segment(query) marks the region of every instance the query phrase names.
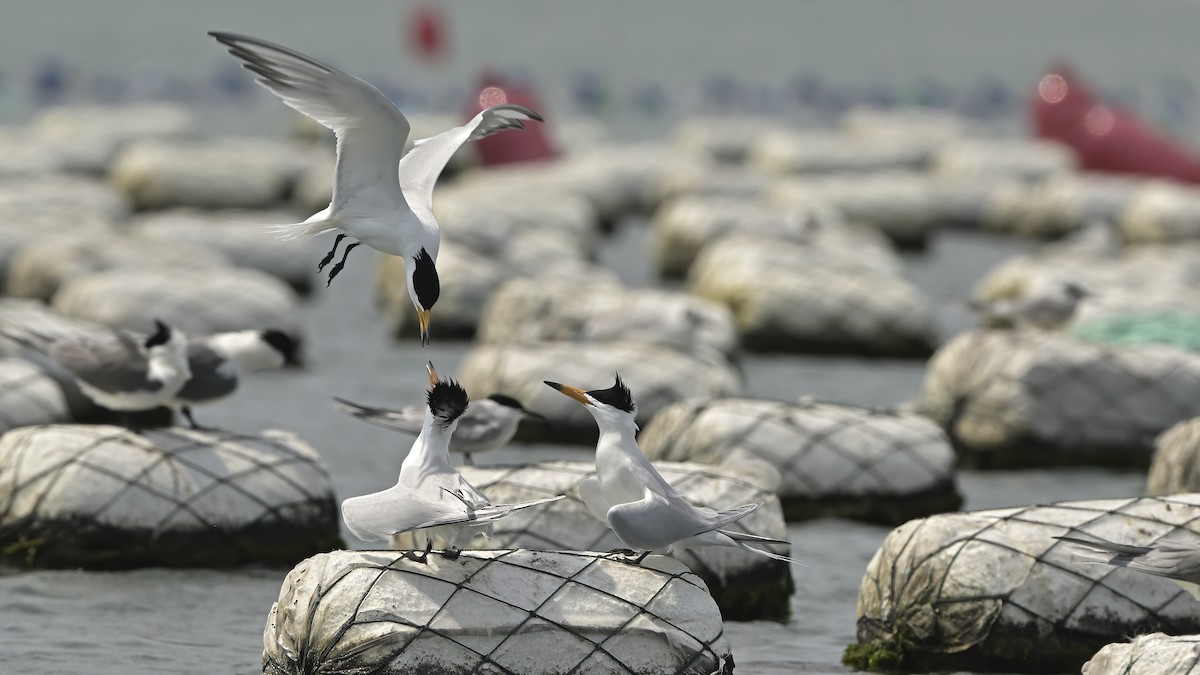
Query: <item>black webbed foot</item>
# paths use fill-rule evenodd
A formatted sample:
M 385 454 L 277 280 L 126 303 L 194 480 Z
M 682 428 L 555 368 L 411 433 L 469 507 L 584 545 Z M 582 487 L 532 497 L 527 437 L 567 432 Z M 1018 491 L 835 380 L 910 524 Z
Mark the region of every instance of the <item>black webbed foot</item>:
M 337 249 L 341 242 L 346 236 L 344 233 L 339 233 L 335 239 L 332 248 L 318 264 L 317 271 L 320 272 L 334 259 Z
M 444 558 L 448 560 L 456 560 L 460 557 L 462 552 L 461 549 L 448 549 L 439 553 Z
M 358 246 L 361 242 L 355 242 L 347 246 L 345 249 L 341 260 L 332 268 L 327 280 L 327 287 L 331 284 L 332 280 L 344 269 L 346 259 L 351 250 Z
M 619 554 L 630 557 L 638 554 L 631 549 L 625 548 L 614 548 L 607 553 L 611 554 Z
M 404 553 L 402 557 L 403 557 L 409 560 L 423 564 L 427 564 L 429 555 L 432 549 L 432 539 L 429 539 L 424 550 L 420 555 L 411 550 Z

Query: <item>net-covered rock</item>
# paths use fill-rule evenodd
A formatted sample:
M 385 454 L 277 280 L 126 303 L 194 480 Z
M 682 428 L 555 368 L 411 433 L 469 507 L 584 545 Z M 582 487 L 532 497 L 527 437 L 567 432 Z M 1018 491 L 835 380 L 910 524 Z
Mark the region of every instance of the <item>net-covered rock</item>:
M 1200 238 L 1200 188 L 1162 181 L 1157 181 L 1147 185 L 1134 195 L 1124 214 L 1120 224 L 1125 240 L 1132 242 L 1160 242 Z
M 1200 492 L 1200 417 L 1180 422 L 1166 431 L 1158 437 L 1147 480 L 1146 493 L 1152 495 L 1158 495 L 1182 492 Z
M 1098 174 L 1061 173 L 1052 175 L 1035 183 L 1008 182 L 997 186 L 987 204 L 983 224 L 989 229 L 1014 235 L 1043 238 L 1056 238 L 1079 229 L 1096 220 L 1114 224 L 1121 222 L 1135 197 L 1144 190 L 1145 179 L 1133 177 Z
M 12 429 L 0 437 L 0 540 L 8 543 L 0 551 L 12 562 L 29 566 L 114 569 L 148 566 L 191 567 L 261 563 L 284 564 L 341 544 L 330 479 L 315 450 L 292 434 L 272 429 L 255 435 L 176 428 L 146 431 L 143 436 L 112 426 L 51 425 Z
M 268 208 L 282 203 L 301 173 L 313 162 L 314 151 L 304 146 L 264 139 L 233 138 L 214 141 L 142 141 L 125 148 L 114 161 L 110 176 L 114 184 L 139 208 L 152 209 L 177 206 L 215 209 L 224 208 Z
M 947 176 L 977 176 L 1010 177 L 1031 181 L 1076 171 L 1077 160 L 1074 152 L 1068 147 L 1051 141 L 1004 139 L 966 138 L 944 144 L 932 158 L 932 171 Z
M 44 140 L 32 138 L 28 129 L 17 127 L 0 127 L 0 179 L 7 180 L 15 178 L 36 177 L 54 173 L 65 168 L 65 163 L 56 146 Z
M 731 308 L 745 349 L 761 351 L 856 354 L 895 357 L 924 357 L 931 353 L 937 338 L 932 310 L 923 295 L 897 273 L 869 267 L 869 260 L 860 263 L 827 259 L 824 247 L 752 236 L 735 235 L 712 242 L 699 254 L 689 274 L 692 293 L 720 302 Z
M 673 134 L 675 143 L 690 153 L 725 163 L 741 163 L 747 159 L 754 144 L 761 135 L 781 128 L 779 121 L 770 118 L 745 115 L 702 116 L 690 115 L 679 124 Z
M 205 247 L 219 252 L 232 264 L 238 267 L 259 270 L 284 281 L 301 293 L 310 291 L 316 265 L 309 254 L 315 248 L 305 241 L 280 239 L 262 225 L 297 222 L 302 216 L 286 211 L 205 211 L 194 209 L 173 209 L 139 215 L 129 225 L 129 231 L 136 236 L 152 241 Z
M 558 461 L 518 466 L 461 467 L 462 474 L 494 503 L 511 503 L 565 494 L 568 498 L 518 513 L 496 522 L 491 541 L 476 540 L 486 548 L 605 551 L 624 547 L 620 540 L 589 512 L 576 491 L 580 481 L 595 474 L 595 463 Z M 726 620 L 787 619 L 793 583 L 788 564 L 727 547 L 708 547 L 683 553 L 678 558 L 704 580 Z M 694 504 L 721 510 L 760 501 L 765 505 L 729 527 L 736 531 L 784 539 L 788 538 L 779 500 L 770 489 L 779 476 L 767 469 L 755 475 L 752 467 L 714 467 L 677 462 L 656 462 L 655 467 Z M 402 535 L 392 544 L 409 549 L 413 543 Z M 774 552 L 789 553 L 774 546 Z
M 508 248 L 513 240 L 526 237 L 547 237 L 566 240 L 574 245 L 579 258 L 590 254 L 598 239 L 598 217 L 589 202 L 582 197 L 566 192 L 549 192 L 518 188 L 496 187 L 485 181 L 479 181 L 467 186 L 449 186 L 438 191 L 434 204 L 435 212 L 444 237 L 467 246 L 478 253 L 490 255 Z
M 168 241 L 156 241 L 113 232 L 102 232 L 93 234 L 76 234 L 66 233 L 40 238 L 19 248 L 11 260 L 7 275 L 6 292 L 12 296 L 50 301 L 64 283 L 87 275 L 112 269 L 195 269 L 211 271 L 229 266 L 229 261 L 220 253 L 202 245 Z
M 900 247 L 917 249 L 924 248 L 943 218 L 935 183 L 927 174 L 912 172 L 880 172 L 858 175 L 807 176 L 782 179 L 774 185 L 767 198 L 773 203 L 786 208 L 811 208 L 824 205 L 841 214 L 846 221 L 870 225 L 878 229 Z
M 1072 502 L 933 516 L 908 522 L 890 533 L 869 563 L 860 588 L 857 609 L 857 643 L 846 650 L 845 662 L 860 668 L 927 672 L 933 670 L 1060 672 L 1076 670 L 1103 645 L 1150 629 L 1179 634 L 1200 632 L 1200 619 L 1193 596 L 1168 580 L 1107 565 L 1090 564 L 1073 552 L 1073 545 L 1052 538 L 1078 530 L 1112 541 L 1142 545 L 1178 531 L 1200 536 L 1200 494 Z
M 582 673 L 601 675 L 730 675 L 734 666 L 716 605 L 701 582 L 680 563 L 664 557 L 649 557 L 640 568 L 596 553 L 512 550 L 504 551 L 466 551 L 453 562 L 431 555 L 428 565 L 412 561 L 393 551 L 336 551 L 304 560 L 289 573 L 264 628 L 263 674 L 270 675 L 396 673 L 528 675 Z
M 696 195 L 674 199 L 664 204 L 654 215 L 651 226 L 655 241 L 655 253 L 660 272 L 667 277 L 684 277 L 699 253 L 706 245 L 728 235 L 743 234 L 807 244 L 822 249 L 822 259 L 829 264 L 866 266 L 898 271 L 902 266 L 889 241 L 872 228 L 846 225 L 833 209 L 817 204 L 807 207 L 785 208 L 754 200 Z
M 760 169 L 743 165 L 726 165 L 697 160 L 680 162 L 661 175 L 656 183 L 650 185 L 651 202 L 661 204 L 675 200 L 696 197 L 745 201 L 763 201 L 772 187 L 779 180 L 777 176 Z
M 729 312 L 724 306 L 681 292 L 645 289 L 628 289 L 610 283 L 550 284 L 534 279 L 519 278 L 508 281 L 492 296 L 481 319 L 478 336 L 480 341 L 493 343 L 592 342 L 631 341 L 663 346 L 686 353 L 732 355 L 737 349 L 737 332 Z
M 781 129 L 760 134 L 749 149 L 747 163 L 775 174 L 809 174 L 864 173 L 887 171 L 923 169 L 928 162 L 933 146 L 919 139 L 886 138 L 860 138 L 838 133 Z
M 931 144 L 937 144 L 963 137 L 970 131 L 966 119 L 955 114 L 929 109 L 883 109 L 859 106 L 847 111 L 840 120 L 840 127 L 852 138 L 875 141 L 919 141 Z
M 1200 671 L 1200 635 L 1173 636 L 1162 633 L 1152 633 L 1135 637 L 1130 641 L 1115 642 L 1104 647 L 1082 666 L 1082 675 L 1197 675 Z
M 181 269 L 166 271 L 158 269 L 116 269 L 75 278 L 64 284 L 54 298 L 53 308 L 64 315 L 86 319 L 121 328 L 146 331 L 154 316 L 185 332 L 204 334 L 238 330 L 276 328 L 298 337 L 300 333 L 299 301 L 294 291 L 280 280 L 255 270 L 222 267 L 211 270 Z
M 64 422 L 71 420 L 71 413 L 64 391 L 58 382 L 37 365 L 19 358 L 0 358 L 0 433 L 19 427 Z
M 105 173 L 121 149 L 131 142 L 148 139 L 176 139 L 192 136 L 197 130 L 196 120 L 188 107 L 169 103 L 148 103 L 108 106 L 87 104 L 56 106 L 40 112 L 32 125 L 37 138 L 55 147 L 66 170 L 99 174 Z
M 1200 415 L 1200 355 L 1165 346 L 1116 347 L 1083 342 L 1055 332 L 1002 331 L 975 331 L 960 335 L 938 350 L 930 361 L 925 378 L 922 409 L 947 430 L 965 464 L 983 467 L 997 467 L 1095 464 L 1125 466 L 1147 465 L 1156 435 L 1178 422 Z
M 594 419 L 580 404 L 546 386 L 543 381 L 549 380 L 589 389 L 606 388 L 612 385 L 614 372 L 618 372 L 631 389 L 638 403 L 638 424 L 644 424 L 660 409 L 679 400 L 696 397 L 719 397 L 736 395 L 741 389 L 740 375 L 724 360 L 711 361 L 657 346 L 632 342 L 576 343 L 549 343 L 509 345 L 478 344 L 465 358 L 460 368 L 460 381 L 475 398 L 498 392 L 506 393 L 550 419 L 551 425 L 526 425 L 519 437 L 529 438 L 540 433 L 542 439 L 594 444 L 598 432 Z
M 797 403 L 744 399 L 705 400 L 696 398 L 668 406 L 655 415 L 639 436 L 639 445 L 650 459 L 716 464 L 720 470 L 760 460 L 776 468 L 783 478 L 776 489 L 788 520 L 833 516 L 894 525 L 916 517 L 957 509 L 963 500 L 955 487 L 955 455 L 943 431 L 927 418 L 911 414 L 869 409 L 830 403 L 804 402 Z

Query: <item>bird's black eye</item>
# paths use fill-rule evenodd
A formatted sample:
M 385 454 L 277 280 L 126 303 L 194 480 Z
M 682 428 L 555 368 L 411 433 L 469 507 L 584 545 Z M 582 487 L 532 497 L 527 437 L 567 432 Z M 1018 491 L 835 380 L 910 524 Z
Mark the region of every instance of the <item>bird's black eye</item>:
M 431 310 L 436 303 L 440 294 L 440 282 L 433 259 L 423 247 L 418 255 L 414 256 L 415 266 L 413 274 L 413 290 L 422 309 Z
M 594 390 L 585 392 L 597 401 L 603 403 L 632 414 L 636 414 L 636 404 L 629 389 L 621 379 L 618 374 L 612 387 L 602 390 Z

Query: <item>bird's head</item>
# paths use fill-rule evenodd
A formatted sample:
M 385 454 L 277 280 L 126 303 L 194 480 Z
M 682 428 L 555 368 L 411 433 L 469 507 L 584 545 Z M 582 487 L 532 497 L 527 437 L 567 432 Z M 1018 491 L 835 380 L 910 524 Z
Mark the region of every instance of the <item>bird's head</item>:
M 488 399 L 501 406 L 515 411 L 521 415 L 536 418 L 543 421 L 547 419 L 540 414 L 527 409 L 515 398 L 502 394 L 491 394 Z
M 144 348 L 151 359 L 164 359 L 179 366 L 187 364 L 187 341 L 182 332 L 175 330 L 159 319 L 154 319 L 155 332 L 143 341 Z
M 452 379 L 442 380 L 438 375 L 432 363 L 428 362 L 426 366 L 430 383 L 427 398 L 427 406 L 435 421 L 444 430 L 449 429 L 461 416 L 467 410 L 469 403 L 469 398 L 464 388 Z
M 406 260 L 407 283 L 410 298 L 416 310 L 422 346 L 429 344 L 429 328 L 431 312 L 440 295 L 440 283 L 433 256 L 430 255 L 426 248 L 422 248 L 418 254 Z
M 630 391 L 617 373 L 614 385 L 608 389 L 586 390 L 554 382 L 544 381 L 547 385 L 582 404 L 596 419 L 598 423 L 623 424 L 633 424 L 638 409 Z
M 258 338 L 268 349 L 272 356 L 271 366 L 277 368 L 285 366 L 299 366 L 303 365 L 300 353 L 298 340 L 283 331 L 276 329 L 258 330 Z

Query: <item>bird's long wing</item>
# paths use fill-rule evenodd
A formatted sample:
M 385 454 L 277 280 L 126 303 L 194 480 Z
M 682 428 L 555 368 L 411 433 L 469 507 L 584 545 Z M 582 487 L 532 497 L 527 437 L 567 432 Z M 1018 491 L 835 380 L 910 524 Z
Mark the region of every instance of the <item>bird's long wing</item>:
M 337 138 L 337 163 L 333 204 L 339 204 L 365 189 L 380 190 L 395 186 L 399 197 L 395 174 L 410 128 L 407 118 L 377 89 L 368 83 L 293 50 L 258 38 L 213 30 L 210 35 L 229 48 L 229 52 L 243 62 L 243 67 L 256 75 L 255 81 L 282 99 L 285 104 L 335 131 Z
M 412 526 L 406 529 L 423 529 L 447 525 L 464 524 L 481 524 L 491 522 L 507 516 L 515 512 L 543 504 L 552 502 L 562 499 L 563 495 L 512 504 L 492 505 L 432 520 Z
M 466 142 L 477 140 L 504 130 L 524 128 L 523 120 L 543 121 L 542 117 L 530 109 L 514 104 L 502 104 L 485 109 L 464 125 L 453 128 L 435 136 L 415 141 L 414 148 L 399 161 L 399 182 L 412 210 L 424 209 L 431 212 L 433 190 L 437 180 L 447 163 L 458 149 Z
M 422 405 L 414 405 L 399 409 L 390 409 L 374 407 L 358 404 L 342 398 L 334 397 L 335 409 L 358 419 L 394 431 L 413 434 L 419 434 L 423 424 L 426 408 Z
M 1136 546 L 1120 544 L 1100 539 L 1088 539 L 1066 536 L 1056 538 L 1083 547 L 1084 550 L 1075 549 L 1075 553 L 1083 557 L 1116 566 L 1120 566 L 1150 574 L 1193 583 L 1200 583 L 1200 548 L 1187 548 L 1166 544 L 1154 546 Z
M 577 487 L 580 497 L 591 514 L 607 526 L 609 525 L 608 512 L 611 506 L 603 496 L 598 479 L 594 477 L 589 477 L 581 481 Z

